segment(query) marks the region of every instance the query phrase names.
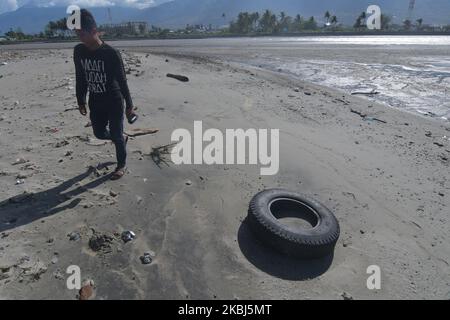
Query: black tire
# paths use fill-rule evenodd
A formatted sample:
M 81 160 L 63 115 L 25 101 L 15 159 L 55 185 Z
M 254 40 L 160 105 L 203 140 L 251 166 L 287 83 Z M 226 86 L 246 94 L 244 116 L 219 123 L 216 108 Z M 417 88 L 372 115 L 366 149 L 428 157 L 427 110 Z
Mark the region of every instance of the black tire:
M 261 192 L 254 196 L 250 203 L 248 212 L 247 221 L 251 230 L 260 241 L 276 250 L 293 257 L 308 259 L 320 258 L 328 255 L 332 253 L 339 237 L 340 231 L 338 222 L 334 215 L 323 205 L 316 201 L 305 196 L 289 191 L 281 189 L 270 189 Z M 275 216 L 281 217 L 281 213 L 290 217 L 294 216 L 301 217 L 310 222 L 313 228 L 295 228 L 281 223 Z

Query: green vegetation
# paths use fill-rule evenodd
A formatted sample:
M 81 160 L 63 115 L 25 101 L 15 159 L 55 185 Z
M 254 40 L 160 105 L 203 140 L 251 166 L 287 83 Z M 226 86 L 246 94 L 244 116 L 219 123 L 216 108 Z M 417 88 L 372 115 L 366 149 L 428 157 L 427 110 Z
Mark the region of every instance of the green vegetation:
M 277 14 L 269 10 L 262 12 L 242 12 L 230 22 L 227 28 L 215 28 L 210 25 L 188 25 L 183 29 L 173 30 L 160 28 L 156 26 L 147 27 L 146 23 L 130 22 L 118 25 L 106 25 L 98 27 L 105 39 L 133 38 L 144 39 L 192 38 L 270 35 L 278 35 L 321 34 L 353 34 L 357 33 L 366 34 L 372 34 L 380 32 L 380 30 L 368 30 L 366 23 L 367 16 L 365 12 L 356 17 L 354 26 L 346 26 L 339 22 L 339 18 L 329 11 L 325 12 L 320 22 L 314 17 L 304 17 L 299 14 L 292 17 L 283 12 Z M 39 34 L 31 35 L 24 34 L 20 29 L 8 31 L 5 35 L 7 41 L 1 41 L 0 44 L 15 41 L 37 41 L 42 40 L 71 41 L 76 39 L 74 32 L 66 28 L 66 17 L 55 21 L 50 21 L 46 26 L 44 31 Z M 381 20 L 381 32 L 398 33 L 446 33 L 450 32 L 450 25 L 438 27 L 426 25 L 421 17 L 414 21 L 407 19 L 400 25 L 392 24 L 392 16 L 381 14 Z M 219 18 L 226 24 L 227 17 L 224 12 Z M 130 27 L 137 24 L 136 28 Z

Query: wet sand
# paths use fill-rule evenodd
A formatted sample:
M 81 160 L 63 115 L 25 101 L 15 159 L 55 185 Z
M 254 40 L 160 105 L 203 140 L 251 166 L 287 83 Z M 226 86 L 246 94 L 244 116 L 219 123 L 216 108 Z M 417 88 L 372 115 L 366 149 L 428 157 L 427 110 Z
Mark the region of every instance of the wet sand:
M 75 110 L 74 75 L 71 50 L 5 50 L 1 47 L 0 60 L 9 62 L 0 68 L 0 171 L 0 297 L 4 299 L 75 299 L 78 292 L 66 288 L 66 267 L 78 264 L 84 279 L 95 280 L 95 299 L 320 299 L 341 299 L 344 292 L 356 299 L 449 298 L 450 247 L 448 243 L 449 227 L 449 170 L 450 128 L 447 123 L 399 111 L 367 100 L 256 68 L 244 67 L 219 57 L 210 60 L 201 54 L 191 57 L 186 53 L 165 49 L 132 48 L 123 53 L 128 67 L 135 69 L 128 76 L 132 95 L 141 117 L 135 127 L 161 129 L 158 133 L 131 139 L 128 146 L 130 172 L 119 182 L 108 181 L 108 174 L 114 167 L 114 147 L 110 144 L 101 145 L 93 136 L 87 120 Z M 281 187 L 299 191 L 318 199 L 334 212 L 340 223 L 341 235 L 333 257 L 309 262 L 292 260 L 270 251 L 256 242 L 249 232 L 244 221 L 250 199 L 260 189 Z M 259 166 L 239 165 L 156 165 L 149 156 L 153 148 L 170 143 L 171 132 L 178 128 L 192 129 L 194 120 L 202 120 L 205 128 L 280 128 L 280 172 L 274 176 L 259 176 Z M 382 272 L 381 291 L 371 291 L 366 288 L 367 266 L 379 265 Z M 108 235 L 106 243 L 96 252 L 88 244 L 93 235 Z M 119 238 L 123 230 L 133 230 L 137 236 L 126 244 Z M 167 73 L 184 74 L 191 82 L 183 83 L 166 77 Z M 139 257 L 150 251 L 155 254 L 151 265 L 143 265 Z M 350 110 L 361 112 L 387 122 L 368 121 Z

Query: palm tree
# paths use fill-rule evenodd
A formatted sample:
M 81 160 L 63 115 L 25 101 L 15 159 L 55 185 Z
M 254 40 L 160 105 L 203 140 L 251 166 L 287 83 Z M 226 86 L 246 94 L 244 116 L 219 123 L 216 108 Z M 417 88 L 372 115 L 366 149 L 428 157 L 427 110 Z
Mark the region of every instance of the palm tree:
M 291 17 L 286 15 L 285 12 L 281 12 L 280 14 L 279 27 L 279 31 L 284 32 L 288 31 L 290 26 L 292 22 L 292 18 Z
M 296 31 L 300 31 L 302 27 L 302 20 L 303 20 L 300 14 L 297 14 L 294 20 L 294 28 Z
M 251 13 L 250 18 L 251 23 L 251 27 L 252 31 L 257 31 L 257 25 L 259 18 L 260 17 L 258 12 L 253 12 L 255 13 Z
M 424 19 L 420 18 L 416 20 L 419 31 L 422 27 L 423 21 L 423 20 Z
M 329 22 L 331 15 L 329 11 L 326 11 L 325 16 L 324 14 L 324 18 L 325 18 L 327 23 L 329 23 Z
M 359 30 L 366 26 L 365 25 L 364 22 L 367 16 L 366 17 L 366 12 L 362 12 L 357 19 L 353 27 L 358 30 Z
M 336 16 L 334 14 L 331 18 L 331 24 L 336 25 L 338 21 Z
M 314 17 L 312 16 L 311 16 L 308 21 L 303 25 L 306 27 L 303 27 L 307 30 L 316 30 L 317 28 L 317 24 Z
M 381 29 L 384 30 L 388 30 L 390 27 L 390 23 L 392 19 L 391 17 L 383 14 L 381 14 Z
M 403 24 L 405 30 L 410 30 L 412 25 L 412 24 L 411 20 L 408 19 L 404 21 Z
M 261 28 L 263 32 L 268 33 L 273 33 L 275 30 L 276 32 L 277 19 L 276 15 L 271 12 L 270 10 L 266 10 L 261 18 L 260 23 Z

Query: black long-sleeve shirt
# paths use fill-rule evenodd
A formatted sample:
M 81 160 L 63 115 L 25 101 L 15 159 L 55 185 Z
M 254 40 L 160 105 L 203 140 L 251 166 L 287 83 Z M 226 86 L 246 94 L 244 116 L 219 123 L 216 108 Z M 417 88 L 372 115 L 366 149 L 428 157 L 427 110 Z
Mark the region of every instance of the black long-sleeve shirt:
M 116 98 L 122 96 L 125 100 L 127 109 L 133 108 L 133 105 L 128 86 L 122 58 L 119 51 L 115 49 L 104 42 L 97 50 L 89 50 L 84 44 L 78 44 L 74 49 L 74 60 L 76 72 L 76 91 L 77 101 L 80 106 L 86 104 L 86 95 L 89 91 L 89 99 L 96 100 L 104 100 L 112 98 Z

